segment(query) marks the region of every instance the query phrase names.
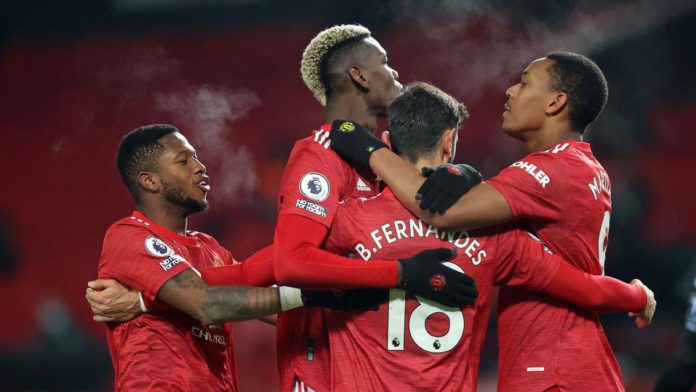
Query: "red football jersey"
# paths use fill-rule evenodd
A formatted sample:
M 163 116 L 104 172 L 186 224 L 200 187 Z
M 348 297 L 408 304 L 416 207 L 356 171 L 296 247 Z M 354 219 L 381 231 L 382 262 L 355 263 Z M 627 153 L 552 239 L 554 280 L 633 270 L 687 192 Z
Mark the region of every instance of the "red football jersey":
M 343 312 L 327 310 L 326 315 L 330 333 L 333 391 L 476 391 L 480 353 L 489 317 L 492 285 L 506 284 L 536 289 L 544 288 L 557 272 L 561 259 L 551 253 L 538 241 L 522 230 L 503 231 L 483 230 L 471 233 L 442 231 L 421 221 L 404 208 L 388 188 L 383 193 L 370 199 L 352 199 L 345 202 L 339 210 L 326 245 L 331 252 L 351 253 L 367 262 L 374 258 L 406 258 L 428 248 L 457 247 L 458 255 L 452 262 L 455 269 L 462 270 L 476 280 L 479 295 L 474 306 L 463 309 L 447 307 L 398 289 L 390 289 L 390 300 L 376 311 L 360 312 Z
M 370 197 L 378 192 L 379 183 L 370 172 L 362 175 L 341 159 L 329 146 L 329 132 L 332 126 L 328 124 L 313 132 L 313 136 L 297 141 L 292 151 L 282 178 L 279 199 L 279 215 L 288 214 L 298 214 L 309 218 L 331 228 L 340 202 L 350 197 Z M 328 352 L 328 337 L 324 320 L 324 312 L 320 309 L 300 308 L 278 314 L 277 335 L 277 351 L 279 367 L 281 391 L 289 391 L 295 377 L 313 389 L 320 392 L 329 390 L 330 359 Z
M 499 391 L 541 391 L 556 384 L 561 390 L 583 391 L 624 391 L 620 370 L 596 313 L 581 310 L 564 302 L 519 288 L 501 288 L 499 297 L 498 328 L 500 361 L 499 366 Z M 537 234 L 552 250 L 575 266 L 589 273 L 602 275 L 608 238 L 611 209 L 610 179 L 592 153 L 588 143 L 570 141 L 559 144 L 547 151 L 530 154 L 502 171 L 488 182 L 502 193 L 510 206 L 515 220 L 519 220 L 521 226 Z
M 162 304 L 162 309 L 155 314 L 148 313 L 124 323 L 109 323 L 107 329 L 107 338 L 115 375 L 115 390 L 126 391 L 168 390 L 175 391 L 238 391 L 230 323 L 220 326 L 206 325 L 178 310 Z M 211 267 L 234 263 L 232 256 L 211 237 L 202 233 L 190 232 L 185 237 L 159 226 L 135 210 L 131 216 L 120 220 L 110 226 L 105 235 L 99 266 L 99 278 L 111 278 L 139 291 L 151 301 L 155 301 L 158 292 L 164 283 L 187 268 L 193 268 L 198 271 Z

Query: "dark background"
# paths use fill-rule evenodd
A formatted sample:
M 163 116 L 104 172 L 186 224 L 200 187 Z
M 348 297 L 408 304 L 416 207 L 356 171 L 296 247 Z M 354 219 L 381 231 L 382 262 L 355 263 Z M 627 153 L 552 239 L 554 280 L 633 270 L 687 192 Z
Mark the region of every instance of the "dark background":
M 522 146 L 498 131 L 505 91 L 530 61 L 556 49 L 577 51 L 594 58 L 607 75 L 611 96 L 603 114 L 586 135 L 612 179 L 613 212 L 605 273 L 626 280 L 638 277 L 655 291 L 659 305 L 652 327 L 639 331 L 624 314 L 603 316 L 606 332 L 620 362 L 629 391 L 648 391 L 670 356 L 682 328 L 686 301 L 678 289 L 696 265 L 696 212 L 693 168 L 696 164 L 696 54 L 696 2 L 683 0 L 651 1 L 420 1 L 134 0 L 83 0 L 79 1 L 3 1 L 0 6 L 0 161 L 4 179 L 0 192 L 0 391 L 110 391 L 111 369 L 102 326 L 92 322 L 84 296 L 85 282 L 95 277 L 102 237 L 109 224 L 131 212 L 133 206 L 113 164 L 117 143 L 127 131 L 147 123 L 171 123 L 181 128 L 198 150 L 212 177 L 211 211 L 193 218 L 190 226 L 214 235 L 240 259 L 272 241 L 279 180 L 294 140 L 304 137 L 323 122 L 323 110 L 300 80 L 299 61 L 303 49 L 317 32 L 334 24 L 357 22 L 369 27 L 388 52 L 391 66 L 398 70 L 402 82 L 430 81 L 467 104 L 472 115 L 460 134 L 458 161 L 472 163 L 490 177 L 524 154 Z M 242 391 L 276 390 L 274 328 L 254 321 L 236 324 L 236 347 Z M 493 324 L 482 360 L 480 391 L 495 391 L 495 337 Z

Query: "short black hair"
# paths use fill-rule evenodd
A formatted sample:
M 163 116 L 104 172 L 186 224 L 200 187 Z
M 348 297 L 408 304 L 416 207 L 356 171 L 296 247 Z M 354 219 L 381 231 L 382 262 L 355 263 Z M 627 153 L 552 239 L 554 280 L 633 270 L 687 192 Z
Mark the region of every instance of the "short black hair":
M 604 74 L 594 61 L 585 56 L 571 52 L 556 51 L 548 54 L 546 58 L 553 60 L 553 64 L 549 67 L 549 73 L 551 77 L 550 87 L 556 91 L 565 93 L 568 97 L 569 117 L 573 131 L 583 133 L 589 124 L 595 121 L 605 107 L 608 97 L 608 86 Z
M 325 87 L 325 93 L 328 102 L 335 93 L 340 93 L 346 90 L 347 85 L 344 73 L 354 65 L 362 66 L 370 48 L 365 41 L 370 35 L 361 35 L 339 43 L 328 51 L 320 65 L 320 74 L 321 80 Z
M 140 202 L 140 188 L 137 176 L 139 172 L 146 171 L 157 171 L 158 168 L 157 161 L 160 155 L 164 152 L 165 148 L 159 141 L 162 137 L 179 131 L 176 127 L 166 124 L 154 124 L 136 128 L 123 137 L 119 145 L 116 160 L 117 166 L 122 179 L 137 203 Z
M 388 123 L 388 129 L 391 135 L 392 148 L 396 154 L 403 155 L 413 163 L 417 162 L 418 158 L 430 155 L 446 129 L 457 128 L 470 117 L 466 107 L 448 94 L 433 85 L 422 82 L 415 82 L 405 87 L 402 92 L 387 109 Z

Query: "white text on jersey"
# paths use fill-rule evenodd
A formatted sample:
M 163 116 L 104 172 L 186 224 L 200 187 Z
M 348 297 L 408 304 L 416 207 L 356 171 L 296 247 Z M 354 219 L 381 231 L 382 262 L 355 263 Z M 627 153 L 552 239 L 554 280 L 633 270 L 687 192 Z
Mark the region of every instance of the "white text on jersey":
M 546 185 L 550 183 L 550 179 L 543 170 L 539 169 L 536 165 L 523 161 L 517 161 L 510 166 L 515 167 L 521 168 L 531 175 L 541 184 L 542 188 L 546 188 Z
M 472 264 L 476 265 L 480 264 L 487 255 L 486 250 L 481 248 L 480 242 L 475 238 L 472 239 L 466 231 L 455 232 L 440 230 L 431 225 L 424 226 L 424 223 L 419 219 L 412 218 L 407 221 L 399 220 L 389 222 L 370 232 L 370 236 L 374 245 L 373 247 L 365 246 L 362 242 L 355 245 L 356 253 L 360 255 L 362 259 L 366 261 L 370 260 L 373 255 L 381 250 L 385 245 L 394 243 L 400 240 L 418 237 L 425 238 L 432 236 L 441 240 L 449 242 L 459 249 L 463 249 L 465 254 L 471 259 Z
M 597 174 L 588 185 L 593 195 L 595 200 L 598 200 L 598 196 L 601 191 L 606 191 L 610 198 L 611 194 L 610 183 L 609 178 L 607 174 L 604 170 L 599 170 Z
M 217 344 L 224 345 L 226 344 L 224 335 L 219 335 L 210 333 L 210 332 L 200 328 L 196 327 L 192 327 L 192 335 L 203 340 Z
M 553 147 L 552 149 L 546 150 L 544 152 L 556 154 L 563 151 L 568 148 L 570 144 L 568 143 L 563 143 Z

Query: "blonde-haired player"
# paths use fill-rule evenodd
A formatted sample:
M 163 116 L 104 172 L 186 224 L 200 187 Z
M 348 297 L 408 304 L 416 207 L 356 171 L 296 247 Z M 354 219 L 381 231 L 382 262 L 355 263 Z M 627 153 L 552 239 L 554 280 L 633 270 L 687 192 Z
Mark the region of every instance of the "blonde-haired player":
M 398 95 L 402 87 L 397 80 L 399 74 L 388 65 L 386 52 L 368 29 L 360 25 L 338 25 L 324 30 L 312 39 L 302 55 L 301 70 L 303 79 L 318 101 L 325 107 L 324 124 L 307 137 L 296 142 L 283 175 L 279 198 L 279 215 L 274 242 L 274 271 L 278 284 L 299 287 L 341 287 L 389 288 L 400 287 L 426 298 L 460 307 L 473 302 L 476 293 L 471 279 L 440 264 L 446 250 L 440 254 L 426 251 L 406 260 L 372 260 L 368 263 L 336 255 L 320 249 L 324 243 L 340 202 L 351 197 L 371 197 L 379 193 L 379 184 L 372 172 L 354 170 L 329 148 L 329 133 L 332 122 L 339 119 L 350 120 L 364 125 L 373 132 L 377 130 L 377 118 L 386 116 L 386 108 Z M 297 312 L 287 312 L 278 318 L 278 355 L 282 390 L 329 390 L 329 373 L 328 340 L 322 310 L 305 309 Z M 430 286 L 429 279 L 436 274 L 447 275 L 447 285 L 440 291 Z

